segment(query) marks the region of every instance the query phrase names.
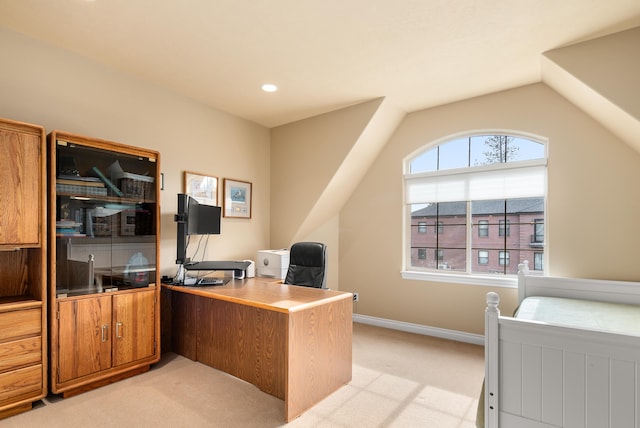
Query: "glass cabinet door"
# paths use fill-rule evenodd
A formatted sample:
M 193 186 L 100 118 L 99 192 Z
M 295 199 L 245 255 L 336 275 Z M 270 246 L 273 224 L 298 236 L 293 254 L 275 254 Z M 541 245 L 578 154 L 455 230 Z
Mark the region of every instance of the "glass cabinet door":
M 155 282 L 156 260 L 156 221 L 157 199 L 155 182 L 157 163 L 155 158 L 134 153 L 115 151 L 67 140 L 60 135 L 55 142 L 55 181 L 56 293 L 59 297 L 143 287 Z

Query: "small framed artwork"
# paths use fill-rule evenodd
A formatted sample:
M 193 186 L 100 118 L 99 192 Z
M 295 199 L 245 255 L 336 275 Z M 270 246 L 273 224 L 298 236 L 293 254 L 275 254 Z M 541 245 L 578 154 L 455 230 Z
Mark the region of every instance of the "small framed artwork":
M 207 175 L 186 171 L 184 173 L 184 193 L 194 198 L 200 203 L 208 205 L 218 205 L 218 200 L 217 196 L 218 192 L 218 177 Z
M 224 207 L 223 212 L 225 217 L 251 218 L 252 214 L 252 183 L 248 182 L 224 178 Z

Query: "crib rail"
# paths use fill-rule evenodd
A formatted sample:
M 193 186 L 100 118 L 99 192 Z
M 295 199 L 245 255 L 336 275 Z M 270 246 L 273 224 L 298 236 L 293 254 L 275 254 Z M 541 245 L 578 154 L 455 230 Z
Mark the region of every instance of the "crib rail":
M 485 428 L 534 427 L 639 427 L 640 391 L 640 337 L 552 325 L 500 316 L 498 305 L 499 299 L 496 293 L 488 293 L 485 317 Z

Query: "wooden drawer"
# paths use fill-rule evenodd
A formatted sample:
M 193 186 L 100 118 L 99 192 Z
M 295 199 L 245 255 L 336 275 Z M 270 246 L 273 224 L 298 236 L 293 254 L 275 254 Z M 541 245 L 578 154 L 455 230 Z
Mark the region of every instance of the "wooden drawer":
M 16 397 L 36 395 L 41 393 L 43 384 L 42 364 L 28 367 L 0 374 L 0 406 L 8 401 L 14 401 Z
M 4 312 L 0 313 L 0 343 L 18 338 L 28 336 L 41 335 L 41 325 L 42 321 L 40 308 L 36 308 L 32 309 Z
M 35 336 L 9 342 L 0 343 L 0 373 L 10 370 L 17 367 L 21 367 L 42 362 L 42 352 L 41 348 L 42 342 L 41 336 Z

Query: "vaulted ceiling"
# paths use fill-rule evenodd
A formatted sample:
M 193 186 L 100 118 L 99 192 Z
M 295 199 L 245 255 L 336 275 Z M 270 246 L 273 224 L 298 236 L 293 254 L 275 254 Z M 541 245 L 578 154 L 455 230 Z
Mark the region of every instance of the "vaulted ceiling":
M 308 0 L 180 0 L 0 0 L 0 25 L 137 76 L 211 106 L 269 127 L 279 125 L 376 98 L 383 97 L 408 112 L 535 82 L 541 81 L 541 55 L 547 51 L 640 25 L 640 0 L 530 0 L 524 1 L 478 0 Z M 260 88 L 263 83 L 275 83 L 280 89 L 274 93 L 263 92 Z

